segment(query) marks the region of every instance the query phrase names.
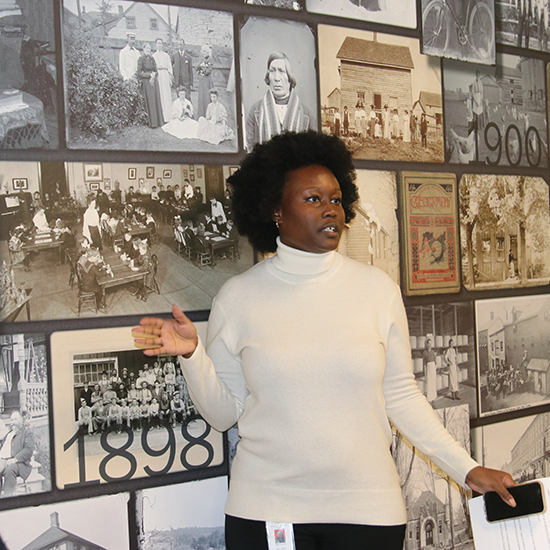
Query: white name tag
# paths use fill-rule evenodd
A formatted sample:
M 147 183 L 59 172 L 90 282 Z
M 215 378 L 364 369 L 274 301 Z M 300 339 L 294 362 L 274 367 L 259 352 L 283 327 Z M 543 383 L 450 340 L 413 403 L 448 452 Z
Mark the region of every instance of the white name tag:
M 266 522 L 268 545 L 269 550 L 295 550 L 294 534 L 292 523 L 288 523 Z

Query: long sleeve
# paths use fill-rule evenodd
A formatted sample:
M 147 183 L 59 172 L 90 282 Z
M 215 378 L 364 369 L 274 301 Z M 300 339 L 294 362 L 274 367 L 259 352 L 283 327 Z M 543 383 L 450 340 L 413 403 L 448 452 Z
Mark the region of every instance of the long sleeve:
M 208 323 L 208 356 L 201 341 L 191 358 L 187 359 L 179 356 L 179 362 L 189 389 L 190 396 L 201 414 L 213 427 L 221 431 L 225 431 L 234 425 L 243 413 L 244 402 L 248 394 L 241 364 L 236 356 L 230 352 L 228 345 L 229 329 L 225 313 L 215 300 Z
M 454 439 L 443 426 L 431 406 L 419 390 L 413 374 L 407 320 L 404 305 L 397 289 L 390 311 L 390 322 L 386 356 L 386 369 L 383 384 L 383 391 L 386 402 L 386 410 L 389 418 L 396 427 L 412 444 L 416 446 L 438 466 L 460 484 L 465 487 L 465 479 L 468 472 L 478 465 Z

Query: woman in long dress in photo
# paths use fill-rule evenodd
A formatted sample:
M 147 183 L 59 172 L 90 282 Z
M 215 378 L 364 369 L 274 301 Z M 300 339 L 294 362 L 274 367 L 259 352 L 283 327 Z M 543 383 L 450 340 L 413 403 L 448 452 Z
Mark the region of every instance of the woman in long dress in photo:
M 206 117 L 200 117 L 198 123 L 198 138 L 202 140 L 216 145 L 223 141 L 232 139 L 234 136 L 232 129 L 227 124 L 227 112 L 224 106 L 219 102 L 217 90 L 213 89 L 209 91 L 211 101 L 208 106 L 206 112 Z
M 214 83 L 212 74 L 213 70 L 212 50 L 211 46 L 205 44 L 201 48 L 202 59 L 198 67 L 199 78 L 198 89 L 197 117 L 205 117 L 207 108 L 210 102 L 210 90 L 214 87 Z
M 423 352 L 423 361 L 425 380 L 426 398 L 431 404 L 437 397 L 437 383 L 436 378 L 437 374 L 436 369 L 436 355 L 432 347 L 432 340 L 428 337 L 426 340 L 425 349 Z
M 459 398 L 458 392 L 459 390 L 458 380 L 457 357 L 457 353 L 453 345 L 454 341 L 450 338 L 448 346 L 444 353 L 444 358 L 448 368 L 449 372 L 449 387 L 451 394 L 451 398 L 458 400 Z
M 161 127 L 164 122 L 158 89 L 157 75 L 158 73 L 155 60 L 151 54 L 151 47 L 149 43 L 145 43 L 143 47 L 143 52 L 138 61 L 137 77 L 141 83 L 142 91 L 144 98 L 145 106 L 148 116 L 148 121 L 151 128 Z
M 155 60 L 158 73 L 158 84 L 160 100 L 162 108 L 163 116 L 164 120 L 167 121 L 171 120 L 172 114 L 172 97 L 171 88 L 173 80 L 173 71 L 170 57 L 167 53 L 163 51 L 163 43 L 162 39 L 156 39 L 156 50 L 153 56 L 154 60 Z
M 190 139 L 197 138 L 199 123 L 193 119 L 194 113 L 194 109 L 192 103 L 186 98 L 186 88 L 182 86 L 177 88 L 178 98 L 172 103 L 172 120 L 162 127 L 164 131 L 180 139 Z

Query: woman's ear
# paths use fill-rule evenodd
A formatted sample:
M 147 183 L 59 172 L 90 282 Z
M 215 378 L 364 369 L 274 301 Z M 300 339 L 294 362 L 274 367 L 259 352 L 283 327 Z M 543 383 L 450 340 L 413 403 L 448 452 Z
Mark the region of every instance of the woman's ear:
M 272 213 L 272 218 L 275 223 L 277 226 L 278 228 L 281 219 L 280 210 L 279 208 Z

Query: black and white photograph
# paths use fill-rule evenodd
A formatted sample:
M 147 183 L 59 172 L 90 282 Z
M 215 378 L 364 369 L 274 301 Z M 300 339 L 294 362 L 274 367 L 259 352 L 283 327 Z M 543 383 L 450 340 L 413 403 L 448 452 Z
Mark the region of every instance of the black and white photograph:
M 550 280 L 550 210 L 548 185 L 544 179 L 535 177 L 475 174 L 464 174 L 459 185 L 459 206 L 463 284 L 469 290 L 483 290 L 547 285 Z
M 485 467 L 504 470 L 510 474 L 518 484 L 550 476 L 550 458 L 547 451 L 547 437 L 550 426 L 550 413 L 541 413 L 479 427 L 472 430 L 472 447 L 475 459 Z
M 125 0 L 114 3 L 91 0 L 63 0 L 63 29 L 65 76 L 67 145 L 73 149 L 96 149 L 215 152 L 220 153 L 236 152 L 238 148 L 235 89 L 233 15 L 226 12 Z
M 0 58 L 2 62 L 0 68 L 0 149 L 56 149 L 59 145 L 58 107 L 57 102 L 58 91 L 54 18 L 54 0 L 7 0 L 0 4 Z
M 414 374 L 419 387 L 435 410 L 462 404 L 467 404 L 472 418 L 477 418 L 477 397 L 473 302 L 451 302 L 443 304 L 427 304 L 416 306 L 406 306 Z
M 309 129 L 318 130 L 315 43 L 313 32 L 311 27 L 303 23 L 255 17 L 248 17 L 240 21 L 240 53 L 242 81 L 242 92 L 244 140 L 245 148 L 250 152 L 256 143 L 266 142 L 273 136 L 286 131 L 304 131 Z
M 425 550 L 434 548 L 474 550 L 473 539 L 469 519 L 467 500 L 470 492 L 460 487 L 415 448 L 398 432 L 394 432 L 392 452 L 402 483 L 402 490 L 407 510 L 407 520 L 404 550 Z M 436 411 L 442 423 L 455 439 L 469 452 L 470 445 L 469 413 L 466 404 L 442 409 Z
M 2 291 L 7 306 L 1 314 L 12 321 L 58 319 L 168 312 L 175 302 L 185 311 L 210 309 L 213 298 L 226 280 L 254 265 L 253 252 L 246 238 L 239 236 L 233 222 L 229 195 L 224 183 L 229 174 L 229 166 L 196 165 L 193 181 L 183 175 L 190 165 L 99 163 L 26 163 L 6 162 L 0 164 L 6 186 L 0 197 L 2 224 L 0 231 L 0 253 L 6 260 L 4 271 L 9 274 L 9 282 Z M 28 190 L 10 191 L 12 174 L 28 179 Z M 155 180 L 146 180 L 147 172 L 156 174 L 171 173 L 171 178 L 156 186 Z M 136 180 L 130 179 L 134 172 L 138 175 Z M 104 190 L 108 178 L 110 190 Z
M 318 36 L 320 63 L 320 84 L 322 127 L 323 132 L 335 134 L 343 139 L 355 158 L 395 161 L 428 162 L 444 162 L 443 131 L 443 113 L 440 66 L 440 60 L 420 53 L 419 40 L 410 38 L 347 28 L 319 25 Z
M 424 54 L 489 65 L 494 65 L 496 59 L 495 36 L 495 9 L 494 0 L 422 0 L 422 50 Z
M 302 10 L 304 7 L 305 0 L 243 0 L 247 4 L 266 6 L 278 8 L 283 9 L 296 10 L 294 11 Z
M 543 60 L 499 53 L 496 67 L 443 60 L 445 107 L 446 157 L 449 163 L 472 164 L 485 164 L 493 166 L 522 166 L 540 168 L 548 166 L 548 143 L 546 109 L 546 84 Z
M 307 11 L 318 13 L 372 22 L 382 23 L 404 27 L 415 28 L 417 20 L 416 15 L 416 2 L 413 0 L 306 0 Z
M 228 477 L 214 478 L 136 491 L 136 519 L 139 535 L 139 550 L 175 549 L 188 550 L 225 550 L 225 520 L 224 509 L 228 486 Z
M 496 22 L 496 38 L 499 43 L 540 51 L 549 51 L 549 0 L 495 0 Z
M 10 510 L 0 512 L 0 535 L 8 550 L 22 550 L 54 548 L 82 548 L 88 550 L 129 550 L 130 546 L 128 520 L 128 506 L 129 494 L 105 496 Z
M 496 468 L 509 473 L 518 484 L 537 479 L 550 476 L 550 463 L 547 450 L 547 439 L 550 426 L 550 413 L 542 413 L 479 427 L 472 430 L 472 450 L 477 461 L 487 468 Z
M 150 358 L 134 347 L 130 327 L 119 328 L 58 332 L 52 335 L 54 414 L 57 484 L 60 489 L 100 482 L 104 483 L 185 471 L 201 471 L 223 463 L 223 434 L 212 429 L 200 415 L 191 399 L 176 357 Z M 197 324 L 202 338 L 206 330 L 206 321 Z
M 359 192 L 359 200 L 355 207 L 356 217 L 345 227 L 338 249 L 339 253 L 366 264 L 375 266 L 386 272 L 395 282 L 399 284 L 399 231 L 396 213 L 397 203 L 396 177 L 394 172 L 367 170 L 357 170 L 356 184 Z
M 544 404 L 550 402 L 550 377 L 548 372 L 550 363 L 550 295 L 538 295 L 537 296 L 515 297 L 476 301 L 477 361 L 478 367 L 480 416 L 487 416 Z
M 48 392 L 48 369 L 46 343 L 46 336 L 42 333 L 0 335 L 0 392 L 2 407 L 0 417 L 0 498 L 5 498 L 51 491 L 51 481 Z

